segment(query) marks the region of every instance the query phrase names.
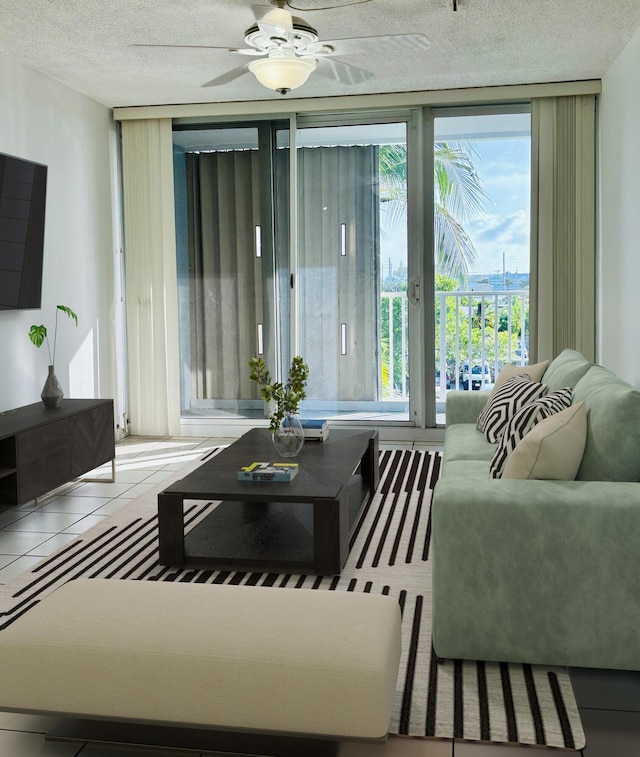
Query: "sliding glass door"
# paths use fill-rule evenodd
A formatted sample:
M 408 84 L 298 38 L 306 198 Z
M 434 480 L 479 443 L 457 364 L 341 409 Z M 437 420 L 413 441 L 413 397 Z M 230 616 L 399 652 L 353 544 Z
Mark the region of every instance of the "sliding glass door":
M 407 127 L 405 122 L 297 128 L 292 141 L 288 124 L 265 121 L 257 124 L 203 129 L 177 129 L 174 133 L 174 153 L 180 318 L 182 415 L 190 416 L 245 418 L 262 417 L 265 409 L 255 386 L 249 381 L 248 360 L 254 355 L 261 355 L 276 378 L 286 378 L 292 355 L 300 354 L 311 367 L 303 415 L 343 420 L 405 422 L 409 419 L 410 356 L 409 341 L 410 310 L 406 301 L 409 264 L 407 236 Z
M 249 377 L 248 362 L 256 353 L 273 363 L 276 353 L 278 276 L 276 254 L 285 259 L 288 253 L 277 252 L 277 222 L 269 189 L 275 177 L 273 140 L 276 132 L 270 123 L 234 128 L 174 131 L 174 164 L 177 228 L 182 414 L 209 417 L 262 417 L 264 408 Z
M 406 123 L 402 122 L 330 126 L 303 127 L 296 130 L 297 195 L 296 306 L 296 328 L 294 332 L 297 349 L 311 367 L 305 412 L 334 420 L 407 421 L 409 416 L 409 361 L 407 289 L 408 254 L 407 237 Z
M 435 358 L 435 397 L 439 423 L 444 423 L 445 398 L 448 390 L 489 391 L 505 362 L 528 363 L 529 333 L 531 132 L 530 106 L 524 105 L 506 108 L 440 109 L 432 111 L 434 172 Z
M 264 417 L 265 408 L 256 386 L 249 379 L 248 359 L 260 354 L 276 379 L 286 379 L 292 356 L 300 355 L 311 367 L 302 416 L 357 423 L 428 426 L 442 424 L 448 389 L 481 390 L 490 388 L 505 361 L 528 361 L 530 113 L 525 105 L 487 109 L 425 109 L 364 114 L 311 116 L 222 126 L 175 127 L 174 152 L 180 319 L 182 416 L 248 419 Z

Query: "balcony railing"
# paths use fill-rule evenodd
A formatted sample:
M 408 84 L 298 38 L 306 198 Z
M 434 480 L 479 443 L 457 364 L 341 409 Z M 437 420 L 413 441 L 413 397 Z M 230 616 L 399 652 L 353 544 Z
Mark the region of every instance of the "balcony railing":
M 474 291 L 435 292 L 436 352 L 436 399 L 444 400 L 447 388 L 466 389 L 490 388 L 505 363 L 510 362 L 524 365 L 528 363 L 528 322 L 529 290 L 493 290 L 484 292 Z M 382 394 L 385 399 L 407 400 L 409 392 L 408 363 L 408 303 L 405 292 L 382 292 L 381 296 Z

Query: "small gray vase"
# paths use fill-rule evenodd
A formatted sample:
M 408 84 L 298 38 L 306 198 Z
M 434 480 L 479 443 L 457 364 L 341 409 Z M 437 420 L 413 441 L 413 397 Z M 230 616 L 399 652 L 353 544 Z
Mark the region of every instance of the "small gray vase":
M 42 400 L 46 409 L 54 409 L 60 407 L 64 394 L 61 386 L 56 376 L 53 364 L 48 366 L 48 375 L 41 393 Z

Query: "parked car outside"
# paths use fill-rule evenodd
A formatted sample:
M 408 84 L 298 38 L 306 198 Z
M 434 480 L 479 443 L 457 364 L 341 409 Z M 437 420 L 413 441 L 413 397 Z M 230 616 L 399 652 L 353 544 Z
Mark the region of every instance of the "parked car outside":
M 460 367 L 460 388 L 465 390 L 469 389 L 470 384 L 472 390 L 480 390 L 493 383 L 491 370 L 489 365 L 486 361 L 483 366 L 478 362 L 473 362 L 471 369 L 471 373 L 469 373 L 469 365 L 468 361 L 464 361 Z
M 446 371 L 445 378 L 445 385 L 446 389 L 451 389 L 451 381 L 450 376 L 448 371 Z M 436 371 L 436 386 L 438 389 L 441 385 L 440 376 L 440 371 L 438 368 Z

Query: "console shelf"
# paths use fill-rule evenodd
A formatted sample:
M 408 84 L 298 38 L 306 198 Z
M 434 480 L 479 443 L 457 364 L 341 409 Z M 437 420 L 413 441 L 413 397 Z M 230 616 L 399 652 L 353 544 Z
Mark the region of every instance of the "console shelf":
M 61 408 L 45 409 L 42 402 L 0 413 L 0 509 L 25 503 L 115 458 L 115 453 L 113 400 L 64 399 Z

